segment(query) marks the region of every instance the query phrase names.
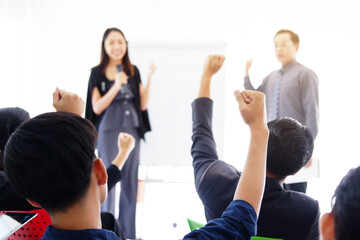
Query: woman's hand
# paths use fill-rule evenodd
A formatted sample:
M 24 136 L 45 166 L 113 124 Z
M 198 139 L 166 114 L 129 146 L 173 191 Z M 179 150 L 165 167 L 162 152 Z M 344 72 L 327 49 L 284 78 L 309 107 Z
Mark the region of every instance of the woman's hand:
M 149 67 L 149 72 L 148 76 L 150 77 L 156 72 L 157 68 L 155 64 L 153 63 L 155 62 L 151 62 L 150 66 Z
M 119 72 L 115 74 L 114 86 L 120 90 L 122 86 L 123 85 L 128 83 L 128 79 L 129 77 L 124 73 L 126 72 Z

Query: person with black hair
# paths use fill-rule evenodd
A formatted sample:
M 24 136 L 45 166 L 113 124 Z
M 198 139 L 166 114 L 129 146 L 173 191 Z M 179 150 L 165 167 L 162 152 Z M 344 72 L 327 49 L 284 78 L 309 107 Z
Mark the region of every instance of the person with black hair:
M 29 113 L 23 109 L 18 107 L 14 108 L 4 108 L 0 109 L 0 210 L 21 210 L 25 211 L 35 209 L 25 199 L 21 197 L 16 194 L 11 186 L 8 181 L 6 175 L 4 171 L 3 160 L 3 155 L 6 144 L 11 135 L 22 123 L 30 118 Z
M 323 240 L 349 240 L 358 239 L 360 235 L 360 166 L 350 170 L 343 178 L 335 191 L 333 198 L 333 202 L 332 211 L 323 215 L 320 222 L 320 227 L 321 235 Z
M 12 133 L 24 122 L 30 118 L 28 112 L 20 108 L 4 108 L 0 110 L 0 161 L 1 168 L 0 175 L 0 210 L 9 211 L 13 210 L 18 211 L 24 211 L 38 209 L 33 206 L 24 198 L 18 195 L 10 184 L 3 169 L 3 155 L 6 144 Z M 124 133 L 120 133 L 117 140 L 119 149 L 119 151 L 112 163 L 107 169 L 108 177 L 108 190 L 111 190 L 122 177 L 122 171 L 123 166 L 127 160 L 130 153 L 134 147 L 135 143 L 135 139 L 130 134 Z M 53 106 L 58 111 L 71 112 L 80 115 L 82 115 L 84 111 L 84 101 L 77 95 L 57 88 L 53 95 Z M 114 231 L 118 236 L 122 237 L 121 229 L 118 223 L 114 220 L 114 216 L 110 213 L 102 212 L 101 215 L 102 228 Z
M 96 157 L 94 153 L 97 136 L 96 130 L 91 122 L 75 114 L 63 112 L 54 112 L 40 115 L 25 122 L 13 133 L 5 148 L 4 157 L 5 171 L 12 186 L 19 195 L 25 198 L 35 207 L 44 207 L 51 217 L 52 225 L 47 228 L 42 239 L 97 239 L 101 238 L 112 239 L 119 239 L 113 232 L 101 229 L 100 210 L 100 205 L 105 201 L 107 193 L 107 173 L 102 160 Z
M 135 148 L 129 157 L 131 159 L 124 165 L 124 170 L 127 174 L 122 178 L 119 208 L 119 222 L 124 232 L 125 237 L 132 239 L 136 237 L 135 223 L 136 211 L 136 204 L 138 181 L 138 171 L 140 151 L 140 140 L 144 138 L 145 133 L 151 130 L 147 109 L 148 100 L 150 95 L 150 88 L 152 76 L 156 69 L 154 63 L 150 67 L 150 71 L 148 78 L 147 85 L 143 86 L 138 68 L 131 63 L 129 56 L 128 43 L 122 31 L 116 28 L 109 28 L 104 32 L 101 47 L 101 57 L 99 65 L 92 68 L 87 91 L 87 99 L 85 117 L 95 124 L 99 134 L 97 146 L 99 157 L 103 159 L 106 166 L 110 165 L 117 152 L 117 147 L 115 143 L 119 132 L 126 132 L 131 134 L 136 140 Z M 101 210 L 115 214 L 115 190 L 109 192 L 108 198 Z
M 310 130 L 292 118 L 282 118 L 268 123 L 269 135 L 267 152 L 266 181 L 264 195 L 257 225 L 257 231 L 259 236 L 297 240 L 312 239 L 319 239 L 318 229 L 319 209 L 318 202 L 302 193 L 291 191 L 287 191 L 283 188 L 282 184 L 286 177 L 299 171 L 309 160 L 313 151 L 313 138 Z M 193 144 L 191 150 L 194 170 L 196 190 L 204 206 L 207 221 L 221 217 L 223 212 L 232 200 L 238 181 L 242 179 L 242 173 L 233 166 L 223 161 L 219 160 L 216 149 L 216 145 L 212 131 L 212 102 L 208 99 L 198 100 L 193 105 Z M 207 84 L 210 92 L 210 80 Z
M 265 97 L 261 92 L 251 91 L 241 91 L 236 90 L 234 94 L 238 103 L 241 115 L 245 123 L 249 126 L 250 132 L 250 143 L 242 177 L 236 184 L 232 197 L 226 209 L 219 218 L 209 221 L 205 226 L 186 235 L 183 239 L 215 239 L 219 240 L 224 239 L 249 239 L 256 234 L 256 224 L 259 213 L 264 190 L 266 159 L 267 143 L 269 132 L 266 122 L 265 107 Z M 210 98 L 210 84 L 212 76 L 220 69 L 225 59 L 223 56 L 215 55 L 210 55 L 207 59 L 204 68 L 199 90 L 198 97 L 192 104 L 193 112 L 193 139 L 197 146 L 207 146 L 212 136 L 208 129 L 211 128 L 212 102 Z M 213 150 L 204 148 L 200 154 L 204 157 L 211 155 L 207 150 L 211 151 Z M 221 197 L 222 192 L 217 195 L 212 197 Z M 213 186 L 208 186 L 210 192 Z M 225 188 L 226 184 L 221 187 Z

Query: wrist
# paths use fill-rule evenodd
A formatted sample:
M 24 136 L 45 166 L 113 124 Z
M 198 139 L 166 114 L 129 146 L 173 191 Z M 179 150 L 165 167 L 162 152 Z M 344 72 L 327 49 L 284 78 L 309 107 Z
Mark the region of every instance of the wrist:
M 115 84 L 112 86 L 112 90 L 113 89 L 116 91 L 120 91 L 121 87 L 121 85 Z
M 205 72 L 207 71 L 203 72 L 202 77 L 202 79 L 211 79 L 214 74 L 213 74 L 209 72 Z
M 269 134 L 269 130 L 266 124 L 265 123 L 263 124 L 259 123 L 261 124 L 255 124 L 257 125 L 250 126 L 250 131 L 252 136 L 262 136 L 267 138 Z
M 119 156 L 123 158 L 127 158 L 128 157 L 130 152 L 128 148 L 121 148 L 121 149 L 118 154 L 118 156 Z

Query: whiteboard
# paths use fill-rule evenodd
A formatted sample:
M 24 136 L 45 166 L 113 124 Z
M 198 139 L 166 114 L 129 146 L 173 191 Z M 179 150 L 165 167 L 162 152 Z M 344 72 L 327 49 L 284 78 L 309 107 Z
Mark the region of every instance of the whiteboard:
M 147 76 L 150 63 L 153 61 L 158 68 L 152 79 L 150 97 L 148 105 L 148 110 L 152 131 L 145 135 L 146 142 L 141 142 L 140 155 L 140 164 L 153 166 L 168 165 L 174 166 L 191 165 L 192 161 L 190 152 L 192 141 L 191 142 L 192 126 L 192 115 L 191 104 L 196 97 L 198 92 L 203 67 L 206 57 L 210 54 L 225 54 L 225 43 L 193 43 L 189 42 L 185 43 L 165 43 L 131 42 L 129 45 L 129 56 L 133 64 L 139 68 L 144 87 L 147 83 Z M 224 112 L 225 90 L 225 65 L 214 77 L 211 91 L 214 102 L 214 113 L 213 129 L 217 144 L 219 157 L 223 157 L 224 133 Z

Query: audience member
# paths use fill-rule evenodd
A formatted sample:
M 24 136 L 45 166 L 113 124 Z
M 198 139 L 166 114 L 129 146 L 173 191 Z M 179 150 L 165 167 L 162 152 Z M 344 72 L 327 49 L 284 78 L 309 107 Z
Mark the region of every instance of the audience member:
M 360 166 L 349 171 L 346 176 L 344 176 L 337 188 L 333 197 L 334 205 L 333 203 L 332 211 L 323 215 L 320 222 L 320 227 L 321 235 L 323 240 L 349 240 L 358 239 L 360 235 L 360 188 Z
M 245 123 L 249 126 L 251 135 L 248 156 L 244 168 L 243 174 L 233 193 L 233 199 L 220 218 L 209 221 L 205 226 L 186 235 L 184 239 L 247 239 L 256 234 L 256 224 L 264 188 L 265 176 L 266 157 L 268 134 L 269 134 L 265 118 L 264 96 L 261 92 L 245 91 L 243 92 L 235 91 L 235 95 L 239 105 L 240 112 Z M 203 146 L 202 150 L 200 154 L 205 158 L 210 155 L 211 148 L 207 149 L 206 146 L 213 143 L 211 133 L 212 105 L 212 101 L 210 98 L 210 82 L 212 77 L 221 67 L 224 61 L 224 57 L 215 55 L 209 57 L 206 61 L 199 91 L 198 98 L 192 103 L 193 113 L 193 140 L 199 146 Z M 214 197 L 221 197 L 222 193 L 220 192 Z M 226 189 L 226 184 L 221 186 Z M 210 192 L 212 187 L 208 186 Z M 211 162 L 211 159 L 206 160 Z
M 0 153 L 1 167 L 3 164 L 3 154 L 6 143 L 10 136 L 16 129 L 20 125 L 24 122 L 29 119 L 29 114 L 24 110 L 20 108 L 4 108 L 0 110 Z M 130 134 L 124 133 L 119 133 L 118 142 L 119 151 L 112 163 L 107 169 L 108 177 L 108 188 L 109 190 L 113 188 L 117 182 L 121 180 L 122 176 L 121 170 L 134 146 L 135 140 Z M 17 194 L 9 183 L 2 167 L 0 174 L 0 210 L 5 210 L 10 211 L 12 210 L 23 211 L 38 209 L 31 205 L 22 197 Z M 84 109 L 84 101 L 77 95 L 57 88 L 53 95 L 53 105 L 57 111 L 71 112 L 82 116 Z M 112 230 L 121 237 L 121 231 L 118 223 L 114 218 L 112 214 L 103 212 L 105 213 L 101 213 L 102 227 L 109 230 Z
M 24 110 L 20 108 L 4 108 L 0 110 L 0 172 L 0 210 L 21 210 L 25 211 L 35 209 L 25 199 L 21 197 L 16 194 L 11 186 L 8 181 L 3 167 L 3 155 L 6 143 L 11 135 L 22 123 L 30 118 L 29 113 Z
M 310 130 L 292 118 L 282 118 L 268 123 L 270 133 L 268 142 L 267 157 L 267 174 L 264 195 L 258 221 L 258 236 L 275 237 L 287 239 L 319 239 L 318 227 L 319 209 L 318 202 L 302 193 L 284 190 L 282 183 L 287 176 L 294 174 L 307 163 L 312 154 L 313 148 L 313 139 Z M 208 98 L 196 99 L 193 105 L 193 143 L 191 152 L 193 157 L 193 163 L 195 178 L 195 184 L 198 194 L 204 205 L 207 221 L 220 217 L 223 212 L 232 200 L 238 181 L 244 175 L 231 165 L 219 160 L 216 149 L 216 145 L 212 131 L 212 100 Z M 202 83 L 207 89 L 206 97 L 210 96 L 210 80 Z
M 36 207 L 44 207 L 50 215 L 53 224 L 46 229 L 43 239 L 119 239 L 113 232 L 101 229 L 100 210 L 100 205 L 105 201 L 107 193 L 107 174 L 102 160 L 97 158 L 94 153 L 97 135 L 96 130 L 91 122 L 75 114 L 63 112 L 55 112 L 40 115 L 23 123 L 12 135 L 5 148 L 4 159 L 5 170 L 10 182 L 18 194 L 25 198 Z

